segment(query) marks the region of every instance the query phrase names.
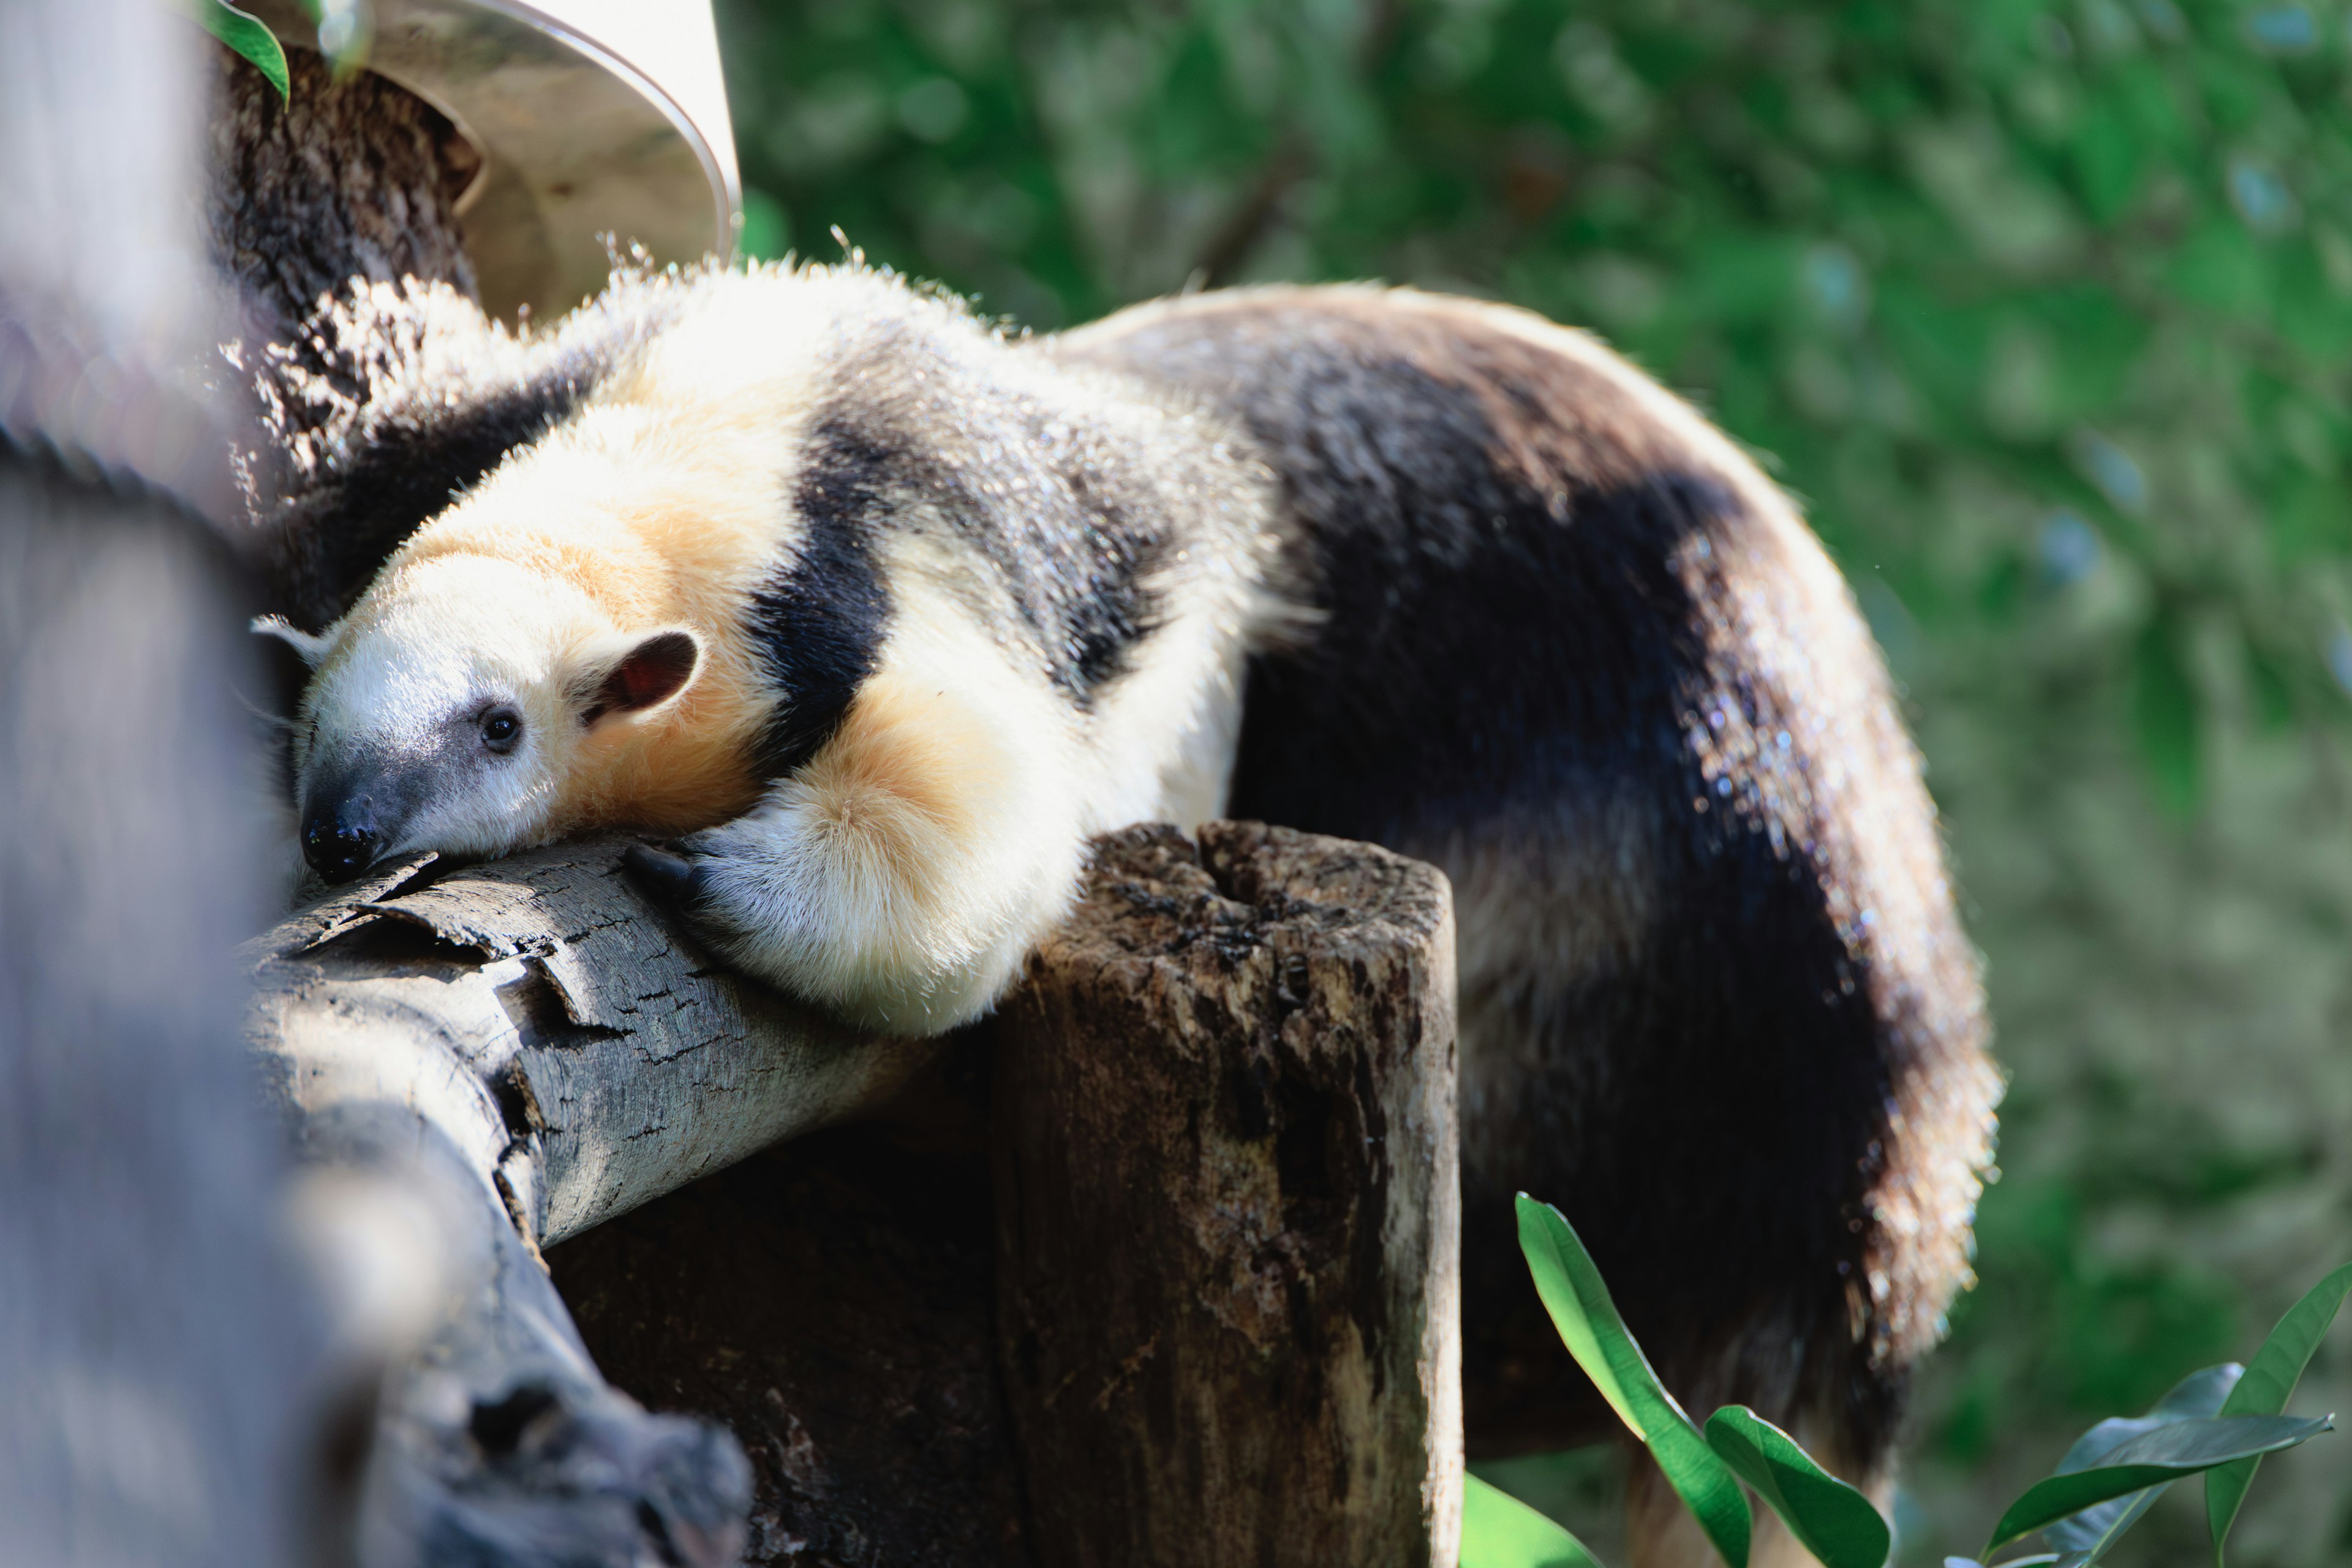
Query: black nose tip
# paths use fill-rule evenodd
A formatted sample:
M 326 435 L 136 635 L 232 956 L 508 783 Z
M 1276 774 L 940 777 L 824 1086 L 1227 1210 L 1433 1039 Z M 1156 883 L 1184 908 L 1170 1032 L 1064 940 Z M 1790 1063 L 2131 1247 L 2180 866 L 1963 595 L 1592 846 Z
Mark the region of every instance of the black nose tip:
M 302 847 L 306 861 L 329 883 L 347 882 L 363 873 L 374 861 L 381 847 L 381 837 L 372 814 L 363 805 L 357 808 L 347 806 L 331 816 L 313 816 L 303 827 Z

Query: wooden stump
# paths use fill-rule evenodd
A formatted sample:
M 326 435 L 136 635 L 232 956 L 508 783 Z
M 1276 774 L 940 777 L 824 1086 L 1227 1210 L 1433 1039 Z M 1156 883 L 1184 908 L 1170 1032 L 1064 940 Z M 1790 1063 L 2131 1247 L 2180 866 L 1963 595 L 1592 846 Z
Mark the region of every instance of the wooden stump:
M 1103 840 L 1077 913 L 1042 950 L 998 1022 L 993 1110 L 998 1237 L 998 1335 L 1039 1561 L 1063 1564 L 1452 1563 L 1461 1499 L 1454 936 L 1448 888 L 1436 870 L 1377 848 L 1244 823 L 1204 826 L 1197 847 L 1171 828 L 1135 828 Z

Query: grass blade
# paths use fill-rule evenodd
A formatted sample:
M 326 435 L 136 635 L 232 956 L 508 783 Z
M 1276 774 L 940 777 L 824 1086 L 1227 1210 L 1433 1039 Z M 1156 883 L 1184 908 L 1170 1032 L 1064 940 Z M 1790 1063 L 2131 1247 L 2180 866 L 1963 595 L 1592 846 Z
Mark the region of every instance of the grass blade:
M 1575 1537 L 1547 1516 L 1475 1476 L 1466 1476 L 1460 1568 L 1602 1568 L 1598 1560 Z
M 1570 1353 L 1629 1429 L 1644 1443 L 1664 1476 L 1730 1568 L 1747 1568 L 1750 1526 L 1748 1504 L 1736 1477 L 1707 1444 L 1662 1384 L 1621 1320 L 1597 1269 L 1574 1232 L 1558 1210 L 1521 1194 L 1517 1201 L 1520 1241 L 1540 1297 Z
M 2067 1474 L 2054 1475 L 2033 1486 L 2003 1515 L 1986 1548 L 1986 1552 L 2100 1503 L 2236 1460 L 2290 1447 L 2332 1427 L 2332 1418 L 2300 1420 L 2281 1416 L 2221 1416 L 2173 1422 L 2128 1439 L 2108 1453 L 2101 1465 Z
M 1743 1405 L 1719 1408 L 1707 1420 L 1703 1433 L 1708 1445 L 1769 1506 L 1824 1568 L 1883 1568 L 1891 1546 L 1891 1531 L 1874 1506 L 1856 1489 L 1822 1469 L 1791 1436 Z
M 2352 1263 L 2327 1275 L 2288 1310 L 2251 1362 L 2221 1411 L 2225 1415 L 2279 1415 L 2352 1287 Z M 2259 1456 L 2210 1471 L 2206 1484 L 2208 1521 L 2219 1568 L 2222 1561 L 2224 1542 L 2260 1462 Z
M 256 67 L 278 92 L 283 102 L 289 97 L 290 80 L 287 58 L 277 37 L 264 23 L 221 0 L 182 0 L 182 9 L 222 43 Z
M 2157 1427 L 2187 1419 L 2215 1416 L 2245 1369 L 2235 1363 L 2201 1369 L 2179 1382 L 2142 1416 L 2105 1420 L 2089 1430 L 2069 1449 L 2054 1473 L 2064 1475 L 2093 1468 L 2125 1443 Z M 2091 1568 L 2139 1521 L 2167 1488 L 2159 1485 L 2111 1500 L 2045 1527 L 2046 1539 L 2064 1553 L 2061 1568 Z

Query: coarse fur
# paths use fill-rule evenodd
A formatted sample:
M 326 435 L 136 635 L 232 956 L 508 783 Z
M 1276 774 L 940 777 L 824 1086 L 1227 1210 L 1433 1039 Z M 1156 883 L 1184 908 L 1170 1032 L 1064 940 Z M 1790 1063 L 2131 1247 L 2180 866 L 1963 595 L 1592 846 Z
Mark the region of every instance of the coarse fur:
M 1213 815 L 1230 761 L 1243 658 L 1282 616 L 1269 583 L 1271 484 L 1220 422 L 1099 373 L 1072 371 L 1007 345 L 954 304 L 862 269 L 808 268 L 641 285 L 668 298 L 614 317 L 666 323 L 614 356 L 607 374 L 394 551 L 355 605 L 302 647 L 315 666 L 294 728 L 294 770 L 312 864 L 347 869 L 417 847 L 490 854 L 586 828 L 623 825 L 689 837 L 695 906 L 714 945 L 745 968 L 878 1029 L 933 1033 L 984 1012 L 1068 903 L 1088 837 L 1133 821 Z M 644 639 L 684 634 L 698 649 L 690 680 L 651 704 L 595 705 Z M 475 736 L 493 711 L 520 720 L 520 745 L 493 754 Z
M 409 502 L 371 502 L 362 531 L 406 534 L 363 592 L 352 573 L 286 630 L 316 668 L 294 733 L 299 809 L 340 863 L 427 847 L 488 854 L 594 826 L 687 836 L 668 872 L 698 931 L 743 968 L 883 1029 L 935 1031 L 984 1012 L 1067 904 L 1088 835 L 1137 820 L 1243 816 L 1391 845 L 1447 870 L 1459 910 L 1468 1432 L 1477 1448 L 1561 1441 L 1563 1408 L 1604 1429 L 1523 1282 L 1505 1201 L 1517 1188 L 1557 1199 L 1589 1242 L 1632 1325 L 1685 1405 L 1738 1399 L 1820 1439 L 1864 1484 L 1881 1484 L 1906 1379 L 1968 1275 L 1969 1234 L 1996 1100 L 1975 957 L 1958 927 L 1930 805 L 1880 661 L 1842 580 L 1785 500 L 1717 431 L 1588 336 L 1499 307 L 1372 287 L 1249 289 L 1145 305 L 1060 338 L 1005 339 L 948 301 L 859 268 L 625 279 L 570 336 L 527 343 L 477 328 L 478 384 L 385 393 L 369 417 L 397 437 Z M 287 537 L 336 527 L 378 445 L 362 433 L 316 463 L 323 481 Z M 524 737 L 509 752 L 484 751 L 485 715 L 511 710 Z M 1662 1524 L 1638 1558 L 1685 1556 Z

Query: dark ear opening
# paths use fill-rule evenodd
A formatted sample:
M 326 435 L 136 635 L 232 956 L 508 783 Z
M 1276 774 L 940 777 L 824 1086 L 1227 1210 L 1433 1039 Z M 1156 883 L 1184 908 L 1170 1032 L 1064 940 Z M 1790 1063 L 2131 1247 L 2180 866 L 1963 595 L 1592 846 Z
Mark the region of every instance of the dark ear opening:
M 588 700 L 582 718 L 584 725 L 593 725 L 604 717 L 653 708 L 675 697 L 689 684 L 698 669 L 701 650 L 698 639 L 689 631 L 672 629 L 652 634 L 635 644 L 606 669 Z

